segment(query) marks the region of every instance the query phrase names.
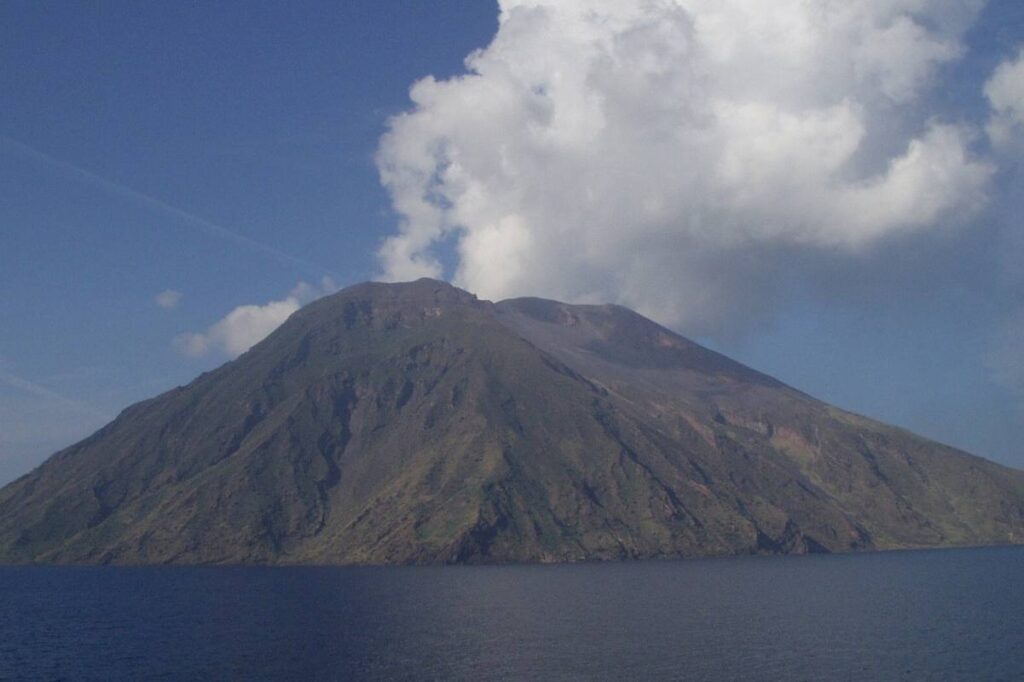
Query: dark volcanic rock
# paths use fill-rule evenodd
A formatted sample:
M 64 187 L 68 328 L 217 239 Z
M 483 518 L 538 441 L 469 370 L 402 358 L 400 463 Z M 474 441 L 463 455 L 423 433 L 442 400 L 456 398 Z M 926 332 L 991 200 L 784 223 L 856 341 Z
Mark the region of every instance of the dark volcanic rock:
M 362 284 L 311 304 L 243 356 L 185 386 L 126 409 L 115 421 L 0 491 L 0 561 L 80 563 L 376 563 L 560 561 L 748 553 L 800 553 L 1023 542 L 1024 538 L 1024 474 L 824 404 L 619 307 L 568 305 L 534 298 L 491 304 L 441 282 L 422 280 L 404 285 Z

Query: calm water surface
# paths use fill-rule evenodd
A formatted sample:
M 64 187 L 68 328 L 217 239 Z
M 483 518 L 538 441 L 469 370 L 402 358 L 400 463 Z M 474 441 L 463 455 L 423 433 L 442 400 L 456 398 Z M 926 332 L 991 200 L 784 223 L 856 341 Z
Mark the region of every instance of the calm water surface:
M 554 566 L 410 568 L 0 568 L 0 679 L 136 680 L 141 679 L 335 680 L 356 679 L 459 680 L 497 679 L 864 680 L 1024 680 L 1024 547 L 839 556 L 764 558 Z

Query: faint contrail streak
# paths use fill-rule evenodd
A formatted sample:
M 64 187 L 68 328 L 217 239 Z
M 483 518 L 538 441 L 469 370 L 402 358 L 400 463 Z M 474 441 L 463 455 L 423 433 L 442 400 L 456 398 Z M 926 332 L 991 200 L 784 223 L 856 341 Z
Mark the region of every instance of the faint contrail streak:
M 106 421 L 110 420 L 110 415 L 101 412 L 84 403 L 70 398 L 0 369 L 0 382 L 36 396 L 45 398 L 72 408 L 81 413 Z
M 341 276 L 323 267 L 287 253 L 279 249 L 260 242 L 126 186 L 117 183 L 70 163 L 51 156 L 15 139 L 0 134 L 0 148 L 5 147 L 38 162 L 67 174 L 84 183 L 100 189 L 114 196 L 125 199 L 172 217 L 206 233 L 262 253 L 280 261 L 299 268 L 318 277 L 328 274 L 341 279 Z

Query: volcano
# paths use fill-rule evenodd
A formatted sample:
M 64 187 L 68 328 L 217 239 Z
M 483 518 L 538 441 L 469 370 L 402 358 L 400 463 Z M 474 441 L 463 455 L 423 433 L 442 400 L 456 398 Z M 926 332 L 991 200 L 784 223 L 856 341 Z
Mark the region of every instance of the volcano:
M 1024 474 L 837 408 L 696 344 L 624 307 L 609 305 L 571 305 L 532 297 L 491 303 L 442 282 L 427 279 L 403 284 L 362 283 L 308 305 L 241 357 L 180 387 L 125 409 L 113 422 L 0 490 L 0 562 L 108 564 L 372 564 L 550 562 L 748 554 L 783 554 L 1024 543 Z

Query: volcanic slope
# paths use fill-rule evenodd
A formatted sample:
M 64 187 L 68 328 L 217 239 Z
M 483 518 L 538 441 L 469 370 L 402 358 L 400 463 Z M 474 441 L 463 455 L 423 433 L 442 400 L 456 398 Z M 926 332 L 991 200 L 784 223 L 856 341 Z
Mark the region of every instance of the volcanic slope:
M 801 553 L 1024 542 L 1024 474 L 825 404 L 617 306 L 577 306 L 533 298 L 491 303 L 441 282 L 421 279 L 407 284 L 361 284 L 308 305 L 250 351 L 187 385 L 130 407 L 95 435 L 56 454 L 34 471 L 0 490 L 0 563 L 455 563 L 559 561 L 762 553 Z

